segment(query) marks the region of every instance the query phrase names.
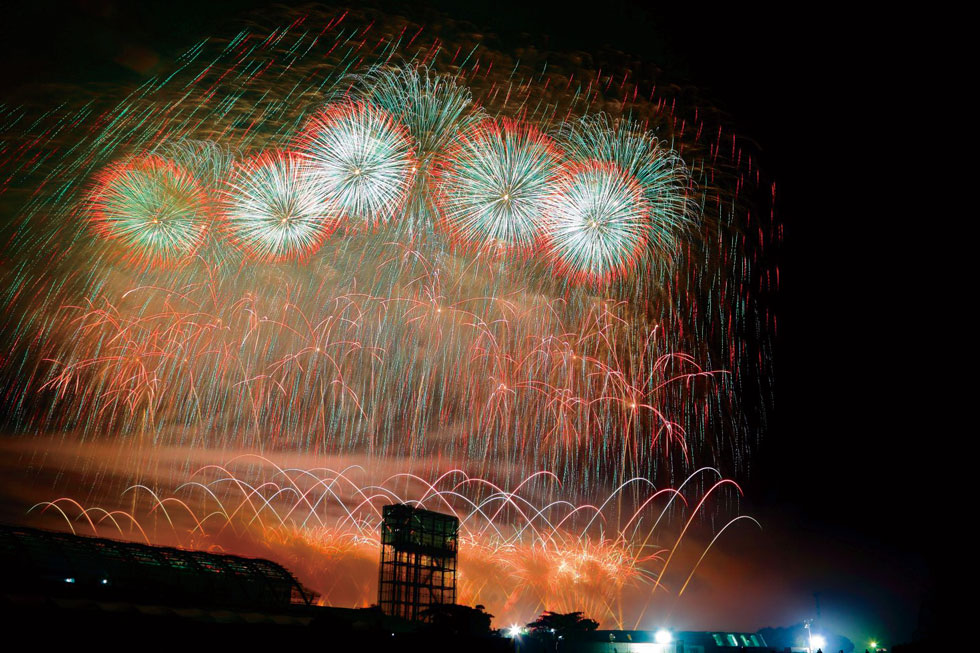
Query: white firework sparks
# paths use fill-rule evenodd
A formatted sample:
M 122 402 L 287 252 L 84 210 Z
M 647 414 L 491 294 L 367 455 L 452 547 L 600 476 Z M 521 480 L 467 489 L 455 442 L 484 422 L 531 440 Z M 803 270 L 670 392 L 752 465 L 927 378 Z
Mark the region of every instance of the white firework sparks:
M 388 114 L 367 104 L 349 102 L 334 105 L 314 115 L 309 122 L 297 145 L 298 153 L 309 166 L 310 172 L 336 214 L 366 227 L 375 227 L 389 221 L 403 205 L 415 174 L 416 164 L 411 141 L 404 129 L 394 122 Z
M 325 238 L 337 227 L 337 222 L 322 191 L 309 174 L 301 159 L 293 153 L 276 151 L 265 153 L 236 166 L 226 194 L 226 208 L 225 225 L 232 238 L 254 258 L 271 261 L 277 261 L 306 258 L 317 250 Z
M 613 164 L 593 160 L 570 165 L 564 169 L 547 200 L 545 239 L 547 252 L 557 273 L 578 282 L 603 283 L 628 273 L 641 261 L 645 253 L 650 231 L 650 205 L 637 181 Z
M 507 119 L 487 122 L 465 137 L 450 154 L 441 175 L 442 221 L 447 230 L 462 242 L 481 250 L 501 249 L 512 252 L 528 253 L 541 237 L 547 198 L 555 181 L 558 157 L 551 141 L 535 127 Z

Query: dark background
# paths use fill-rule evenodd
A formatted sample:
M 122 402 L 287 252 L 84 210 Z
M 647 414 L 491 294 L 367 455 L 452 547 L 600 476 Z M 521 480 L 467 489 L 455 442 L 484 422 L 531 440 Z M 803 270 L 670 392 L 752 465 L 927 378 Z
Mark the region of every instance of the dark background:
M 727 112 L 739 132 L 758 143 L 763 168 L 776 182 L 777 215 L 785 227 L 785 244 L 775 253 L 781 270 L 781 292 L 772 302 L 780 322 L 776 342 L 774 415 L 746 487 L 750 504 L 764 523 L 808 541 L 801 556 L 852 557 L 848 566 L 881 565 L 878 574 L 908 573 L 915 601 L 932 601 L 939 503 L 932 491 L 940 482 L 937 452 L 947 447 L 934 404 L 943 378 L 929 377 L 923 360 L 937 355 L 930 343 L 942 343 L 942 328 L 929 318 L 934 267 L 927 262 L 917 225 L 930 216 L 917 201 L 918 168 L 929 155 L 924 120 L 906 119 L 924 76 L 898 32 L 881 15 L 823 6 L 820 12 L 802 16 L 800 10 L 706 9 L 695 3 L 672 3 L 655 7 L 615 0 L 584 5 L 572 2 L 495 2 L 491 5 L 431 0 L 426 5 L 492 30 L 502 37 L 520 32 L 549 34 L 551 49 L 593 49 L 608 45 L 656 62 L 670 75 L 700 88 L 707 100 Z M 122 42 L 144 45 L 148 52 L 181 50 L 257 2 L 57 2 L 38 1 L 5 6 L 0 27 L 0 95 L 29 83 L 110 79 L 132 73 L 116 64 Z M 908 623 L 896 636 L 910 638 L 917 624 Z

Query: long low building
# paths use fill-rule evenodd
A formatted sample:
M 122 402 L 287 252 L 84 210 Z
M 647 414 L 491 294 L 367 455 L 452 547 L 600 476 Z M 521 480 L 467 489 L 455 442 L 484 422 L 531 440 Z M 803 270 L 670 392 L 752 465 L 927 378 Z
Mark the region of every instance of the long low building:
M 326 645 L 336 650 L 379 651 L 421 649 L 434 653 L 465 650 L 471 653 L 505 653 L 514 649 L 510 640 L 502 637 L 454 635 L 424 629 L 425 625 L 382 613 L 379 607 L 345 608 L 313 605 L 315 594 L 303 587 L 287 569 L 268 560 L 141 544 L 0 524 L 0 613 L 8 634 L 15 634 L 43 650 L 97 643 L 101 650 L 164 650 L 197 650 L 218 645 L 225 649 L 257 650 Z
M 292 574 L 280 565 L 268 560 L 157 546 L 20 527 L 0 525 L 0 566 L 4 575 L 6 591 L 20 594 L 109 601 L 132 601 L 162 605 L 265 609 L 282 609 L 294 605 L 311 605 L 314 593 L 304 589 Z
M 708 653 L 722 651 L 747 650 L 771 651 L 761 634 L 723 631 L 680 631 L 674 632 L 638 630 L 597 630 L 592 632 L 578 633 L 567 641 L 560 642 L 559 649 L 564 653 Z

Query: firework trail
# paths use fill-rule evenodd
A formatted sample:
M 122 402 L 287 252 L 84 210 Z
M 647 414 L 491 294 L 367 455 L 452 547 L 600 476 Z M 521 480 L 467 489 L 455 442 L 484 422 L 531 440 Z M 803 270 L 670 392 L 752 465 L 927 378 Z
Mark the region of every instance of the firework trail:
M 0 206 L 7 215 L 0 323 L 0 420 L 9 436 L 112 446 L 128 463 L 131 486 L 151 472 L 146 454 L 167 446 L 193 453 L 239 447 L 269 455 L 356 456 L 408 468 L 431 480 L 456 467 L 475 477 L 544 497 L 534 505 L 582 501 L 624 486 L 603 515 L 632 548 L 640 536 L 625 528 L 642 497 L 636 477 L 671 486 L 706 464 L 737 477 L 747 471 L 754 441 L 765 420 L 765 405 L 742 405 L 746 397 L 767 396 L 771 317 L 754 299 L 776 286 L 779 274 L 759 257 L 780 231 L 746 199 L 769 189 L 750 156 L 709 111 L 675 109 L 677 98 L 620 66 L 598 72 L 563 54 L 526 51 L 519 61 L 447 22 L 459 42 L 447 43 L 402 18 L 316 11 L 297 17 L 256 16 L 253 25 L 281 24 L 202 41 L 172 61 L 166 73 L 109 94 L 83 89 L 56 108 L 0 104 Z M 621 551 L 593 532 L 587 540 L 568 540 L 583 551 Z M 732 514 L 738 503 L 728 496 L 712 504 L 713 514 Z M 474 595 L 497 593 L 489 566 Z M 281 539 L 312 539 L 301 521 Z M 556 558 L 535 553 L 543 579 Z M 474 537 L 474 551 L 504 549 Z M 704 493 L 709 483 L 701 474 L 691 484 Z M 100 462 L 89 462 L 84 473 L 100 475 Z M 217 517 L 194 508 L 201 524 Z M 539 469 L 563 478 L 559 489 Z
M 704 548 L 691 570 L 669 568 L 673 553 L 689 546 L 679 525 L 690 521 L 715 494 L 740 493 L 738 486 L 710 469 L 699 470 L 677 488 L 656 489 L 645 478 L 632 479 L 595 504 L 575 504 L 565 501 L 546 501 L 529 489 L 535 480 L 559 486 L 555 475 L 538 471 L 508 490 L 457 469 L 428 480 L 408 472 L 395 473 L 375 484 L 364 484 L 365 469 L 355 464 L 342 469 L 281 467 L 260 456 L 248 455 L 196 469 L 168 493 L 141 483 L 124 488 L 114 504 L 85 505 L 68 496 L 32 505 L 31 513 L 82 534 L 154 541 L 210 549 L 232 543 L 253 553 L 286 555 L 305 583 L 320 594 L 320 603 L 368 605 L 375 601 L 377 574 L 361 575 L 361 565 L 376 564 L 382 505 L 396 501 L 455 515 L 460 521 L 460 590 L 462 602 L 483 605 L 503 620 L 519 620 L 550 608 L 583 609 L 607 623 L 630 627 L 654 596 L 669 593 L 667 587 L 693 575 L 711 547 Z M 640 501 L 623 524 L 613 527 L 610 510 L 626 486 L 640 486 Z M 705 496 L 693 495 L 687 486 L 698 475 L 714 481 Z M 746 517 L 729 521 L 723 529 Z

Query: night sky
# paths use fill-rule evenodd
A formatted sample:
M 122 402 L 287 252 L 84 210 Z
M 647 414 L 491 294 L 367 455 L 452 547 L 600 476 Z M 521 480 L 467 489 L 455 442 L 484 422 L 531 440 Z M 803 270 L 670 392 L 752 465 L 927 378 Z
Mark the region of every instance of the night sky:
M 459 8 L 459 3 L 429 1 L 429 7 L 485 27 L 502 38 L 521 32 L 548 34 L 551 49 L 592 50 L 608 45 L 656 62 L 670 77 L 699 88 L 705 101 L 727 112 L 738 133 L 757 143 L 762 168 L 776 183 L 776 213 L 785 228 L 784 244 L 775 252 L 782 277 L 779 296 L 766 298 L 780 320 L 775 342 L 773 416 L 745 483 L 748 507 L 766 528 L 733 542 L 730 552 L 750 559 L 749 567 L 787 577 L 794 605 L 812 606 L 812 592 L 820 592 L 821 611 L 859 634 L 862 622 L 880 624 L 898 641 L 916 636 L 921 605 L 933 595 L 935 500 L 929 489 L 936 484 L 931 409 L 921 394 L 917 358 L 927 352 L 930 329 L 906 302 L 929 303 L 922 281 L 922 266 L 908 250 L 918 245 L 899 225 L 912 221 L 911 209 L 894 190 L 906 141 L 893 138 L 896 107 L 909 80 L 909 62 L 888 44 L 868 40 L 876 16 L 826 11 L 801 19 L 798 11 L 710 10 L 686 2 L 654 8 L 615 0 L 596 3 L 518 2 Z M 116 64 L 123 43 L 144 47 L 146 58 L 158 51 L 171 52 L 215 31 L 227 14 L 241 15 L 252 3 L 177 2 L 138 8 L 126 2 L 25 3 L 8 10 L 0 27 L 0 87 L 12 93 L 27 83 L 111 79 L 137 74 Z M 810 614 L 780 614 L 757 626 L 785 626 Z

